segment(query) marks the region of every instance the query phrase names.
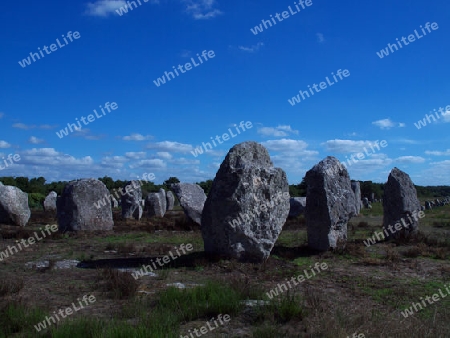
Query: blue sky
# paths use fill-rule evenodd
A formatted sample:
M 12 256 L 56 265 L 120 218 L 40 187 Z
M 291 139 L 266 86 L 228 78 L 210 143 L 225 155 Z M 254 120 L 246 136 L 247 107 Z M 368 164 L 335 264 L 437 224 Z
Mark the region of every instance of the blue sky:
M 400 2 L 386 1 L 312 1 L 298 12 L 293 1 L 150 0 L 119 14 L 115 11 L 128 4 L 124 1 L 26 1 L 6 2 L 0 14 L 0 35 L 3 51 L 0 55 L 1 88 L 0 97 L 0 176 L 43 176 L 49 181 L 108 176 L 118 179 L 141 177 L 145 173 L 154 173 L 158 184 L 173 175 L 188 183 L 213 178 L 229 149 L 235 144 L 250 140 L 260 142 L 267 147 L 275 166 L 285 169 L 290 184 L 297 184 L 312 166 L 330 154 L 347 164 L 352 179 L 385 182 L 391 169 L 395 166 L 409 173 L 415 184 L 423 185 L 450 185 L 449 113 L 436 113 L 439 119 L 422 120 L 435 109 L 450 105 L 448 47 L 450 3 L 441 0 Z M 293 106 L 288 101 L 309 87 L 332 78 L 339 71 L 347 70 L 350 75 Z M 194 149 L 224 133 L 229 133 L 229 139 L 206 153 L 193 155 Z M 158 86 L 155 81 L 174 68 L 189 62 L 193 68 Z M 57 132 L 91 114 L 91 122 L 61 138 Z M 380 59 L 380 51 L 412 34 L 418 37 Z M 271 16 L 278 22 L 256 34 L 251 31 Z M 49 53 L 26 64 L 22 61 L 45 47 Z M 252 127 L 236 135 L 236 126 L 242 121 L 252 123 Z M 100 110 L 107 102 L 117 104 L 117 109 L 102 114 Z M 386 140 L 386 147 L 371 151 L 369 145 Z M 19 154 L 21 160 L 5 162 L 9 154 Z M 348 162 L 352 155 L 365 149 L 367 154 Z M 439 28 L 426 30 L 425 25 L 435 21 Z M 203 64 L 197 59 L 204 52 Z M 206 57 L 213 50 L 214 58 Z

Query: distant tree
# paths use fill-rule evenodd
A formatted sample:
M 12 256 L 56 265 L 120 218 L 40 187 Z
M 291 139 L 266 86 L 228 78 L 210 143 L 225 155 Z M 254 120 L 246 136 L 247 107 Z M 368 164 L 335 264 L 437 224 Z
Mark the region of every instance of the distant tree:
M 54 191 L 59 195 L 61 195 L 64 188 L 67 183 L 68 182 L 61 181 L 57 181 L 59 182 L 54 182 L 47 184 L 46 185 L 46 191 L 45 195 L 48 195 L 49 192 Z
M 180 183 L 180 180 L 176 177 L 170 177 L 170 178 L 166 180 L 163 182 L 163 186 L 167 189 L 170 189 L 171 184 L 176 183 Z
M 105 176 L 102 178 L 98 178 L 98 180 L 99 180 L 105 184 L 108 190 L 113 189 L 115 184 L 114 180 L 111 177 Z
M 298 185 L 292 184 L 294 185 L 289 185 L 289 193 L 291 197 L 299 197 L 301 196 L 300 189 L 299 190 Z
M 195 184 L 201 185 L 200 186 L 204 191 L 206 195 L 208 195 L 210 191 L 212 186 L 213 180 L 210 179 L 210 180 L 200 182 Z
M 374 193 L 376 199 L 378 199 L 382 198 L 384 190 L 384 184 L 378 183 L 374 183 L 371 181 L 363 181 L 360 183 L 361 189 L 361 197 L 363 198 L 365 197 L 370 198 L 372 193 Z
M 16 183 L 16 186 L 24 192 L 29 192 L 29 181 L 28 177 L 16 177 L 15 179 Z
M 307 191 L 307 187 L 305 179 L 305 177 L 303 177 L 301 182 L 297 185 L 298 195 L 296 196 L 306 196 Z
M 0 177 L 0 181 L 5 185 L 14 186 L 16 186 L 16 182 L 14 178 L 12 177 Z
M 46 189 L 45 184 L 46 180 L 44 177 L 40 177 L 38 178 L 32 178 L 29 182 L 29 193 L 38 193 L 43 195 L 46 193 Z

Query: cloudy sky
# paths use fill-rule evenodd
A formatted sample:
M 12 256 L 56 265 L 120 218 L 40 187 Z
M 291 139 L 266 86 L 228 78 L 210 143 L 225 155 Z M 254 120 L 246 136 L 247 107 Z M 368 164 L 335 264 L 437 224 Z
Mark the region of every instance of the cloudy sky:
M 6 1 L 0 14 L 0 38 L 2 42 L 0 108 L 0 176 L 43 176 L 49 181 L 108 175 L 116 179 L 140 177 L 145 173 L 154 173 L 158 184 L 173 175 L 189 183 L 213 178 L 227 151 L 235 144 L 250 140 L 262 143 L 268 150 L 275 165 L 284 169 L 291 184 L 298 183 L 309 168 L 329 154 L 347 164 L 352 179 L 385 182 L 390 170 L 395 166 L 409 173 L 415 183 L 421 185 L 450 185 L 450 114 L 444 112 L 450 102 L 448 47 L 450 2 L 441 0 L 423 1 L 348 1 L 314 0 L 301 6 L 293 1 L 244 0 L 136 0 L 131 10 L 123 0 L 60 1 L 54 0 L 36 1 Z M 209 141 L 211 150 L 201 155 L 193 149 L 205 147 Z M 301 91 L 304 96 L 294 106 L 290 103 Z M 388 55 L 379 56 L 389 43 L 392 48 Z M 250 121 L 252 128 L 241 127 Z M 385 147 L 375 146 L 384 140 Z M 60 133 L 66 128 L 67 137 Z

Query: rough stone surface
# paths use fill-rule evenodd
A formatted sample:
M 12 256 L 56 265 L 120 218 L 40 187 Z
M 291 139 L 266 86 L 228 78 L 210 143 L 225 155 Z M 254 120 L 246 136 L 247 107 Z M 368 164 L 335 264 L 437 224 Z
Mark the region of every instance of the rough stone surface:
M 201 228 L 205 251 L 208 253 L 225 255 L 242 260 L 261 262 L 268 258 L 285 222 L 289 212 L 289 188 L 285 172 L 279 168 L 274 168 L 268 152 L 263 146 L 255 142 L 245 142 L 235 146 L 230 150 L 216 175 L 204 206 L 201 222 Z
M 206 200 L 206 195 L 203 190 L 200 186 L 196 184 L 184 183 L 175 183 L 171 185 L 172 192 L 174 192 L 178 199 L 182 208 L 184 209 L 185 214 L 195 222 L 201 226 L 201 220 L 204 204 Z
M 305 212 L 306 204 L 306 197 L 293 197 L 291 198 L 290 199 L 290 204 L 289 217 L 296 217 L 304 213 Z
M 47 212 L 55 212 L 57 209 L 56 205 L 57 197 L 57 193 L 53 191 L 51 191 L 45 199 L 43 203 L 44 209 Z
M 112 230 L 114 224 L 113 221 L 111 205 L 109 202 L 110 194 L 105 185 L 100 180 L 92 179 L 82 179 L 69 182 L 64 188 L 63 192 L 57 202 L 57 209 L 59 230 L 63 232 L 68 231 L 75 231 L 84 230 L 88 231 L 99 230 Z M 100 201 L 106 202 L 103 206 Z
M 146 200 L 146 208 L 148 211 L 148 216 L 151 217 L 164 217 L 166 209 L 166 201 L 162 199 L 162 194 L 158 192 L 159 193 L 149 193 Z
M 134 180 L 126 183 L 124 187 L 122 188 L 124 193 L 121 197 L 122 214 L 122 218 L 129 219 L 133 218 L 139 221 L 142 216 L 143 210 L 141 203 L 142 197 L 142 191 L 141 186 L 139 181 Z
M 19 188 L 12 186 L 8 186 L 0 185 L 0 223 L 9 224 L 20 226 L 25 226 L 27 223 L 31 215 L 31 212 L 28 205 L 28 194 L 22 192 Z
M 361 193 L 360 182 L 358 181 L 351 181 L 351 187 L 354 193 L 355 197 L 355 215 L 359 215 L 360 213 L 362 201 L 361 203 Z
M 421 210 L 421 206 L 417 197 L 417 193 L 413 183 L 408 174 L 394 167 L 389 175 L 388 180 L 384 187 L 383 206 L 384 211 L 383 220 L 383 226 L 387 231 L 388 238 L 397 238 L 401 236 L 407 237 L 418 230 L 418 221 L 413 217 L 409 217 L 407 216 L 417 214 L 417 212 Z M 405 224 L 400 223 L 401 229 L 399 230 L 395 229 L 395 225 L 403 220 Z M 388 228 L 392 226 L 393 231 Z
M 346 169 L 335 157 L 327 157 L 316 165 L 306 173 L 305 180 L 307 187 L 307 202 L 305 216 L 307 225 L 308 239 L 309 246 L 313 249 L 322 251 L 343 246 L 347 239 L 347 224 L 350 218 L 354 215 L 356 202 L 354 193 L 351 187 L 351 181 Z
M 167 206 L 166 211 L 170 211 L 173 210 L 174 206 L 175 198 L 172 192 L 173 191 L 167 191 L 166 194 L 166 198 Z
M 166 191 L 162 188 L 160 188 L 159 193 L 161 196 L 161 200 L 163 204 L 162 206 L 165 214 L 166 210 L 167 212 L 167 196 Z

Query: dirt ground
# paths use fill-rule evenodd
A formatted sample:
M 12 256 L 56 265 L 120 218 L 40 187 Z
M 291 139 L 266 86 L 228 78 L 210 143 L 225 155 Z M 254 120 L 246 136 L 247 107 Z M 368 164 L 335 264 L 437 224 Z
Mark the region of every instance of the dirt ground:
M 122 313 L 131 299 L 116 299 L 104 286 L 106 269 L 137 269 L 176 250 L 182 244 L 194 246 L 192 251 L 169 262 L 154 272 L 158 275 L 139 277 L 133 298 L 152 300 L 158 292 L 175 283 L 180 283 L 189 288 L 214 280 L 237 284 L 241 288 L 258 288 L 266 293 L 298 275 L 310 275 L 316 263 L 326 263 L 327 268 L 289 289 L 288 293 L 300 295 L 303 314 L 284 323 L 277 321 L 259 322 L 251 306 L 225 325 L 203 337 L 257 337 L 255 327 L 274 326 L 281 337 L 363 337 L 450 337 L 450 297 L 441 299 L 405 319 L 401 311 L 424 298 L 448 287 L 450 279 L 450 265 L 448 260 L 450 251 L 450 205 L 428 213 L 421 227 L 422 236 L 409 243 L 388 242 L 366 247 L 362 241 L 379 229 L 382 216 L 374 211 L 367 211 L 351 220 L 348 232 L 349 240 L 345 249 L 321 253 L 311 251 L 307 246 L 306 227 L 303 217 L 288 220 L 268 260 L 262 264 L 242 263 L 221 257 L 211 257 L 203 253 L 203 243 L 199 226 L 185 218 L 181 211 L 170 212 L 162 219 L 144 218 L 140 221 L 121 220 L 119 211 L 114 211 L 115 226 L 113 231 L 105 232 L 54 234 L 0 261 L 0 274 L 3 286 L 0 290 L 0 310 L 12 302 L 31 308 L 38 307 L 49 313 L 69 305 L 85 294 L 95 295 L 97 301 L 73 316 L 109 319 Z M 31 235 L 47 224 L 56 224 L 55 216 L 35 210 L 28 226 L 24 228 L 0 225 L 0 251 L 4 251 Z M 79 267 L 57 269 L 57 263 L 64 260 L 79 260 Z M 202 324 L 202 320 L 182 324 L 181 332 Z M 46 260 L 50 266 L 31 266 L 27 263 Z M 16 337 L 27 336 L 17 332 Z

